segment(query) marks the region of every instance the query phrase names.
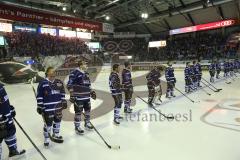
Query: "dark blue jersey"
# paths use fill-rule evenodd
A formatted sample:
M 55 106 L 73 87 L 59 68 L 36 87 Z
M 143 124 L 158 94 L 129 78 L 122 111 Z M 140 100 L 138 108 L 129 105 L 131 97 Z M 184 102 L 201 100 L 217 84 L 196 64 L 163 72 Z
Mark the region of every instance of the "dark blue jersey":
M 233 71 L 234 67 L 234 63 L 233 62 L 229 62 L 229 70 L 232 71 Z
M 147 75 L 146 78 L 148 83 L 150 83 L 154 85 L 154 86 L 158 86 L 160 83 L 160 76 L 161 78 L 160 72 L 156 69 L 151 70 Z
M 229 63 L 229 62 L 224 62 L 224 72 L 229 72 L 229 68 L 230 70 L 229 66 L 230 68 Z
M 239 65 L 240 65 L 239 61 L 234 61 L 234 69 L 239 69 Z
M 80 70 L 78 69 L 76 69 L 72 71 L 69 76 L 69 80 L 67 84 L 69 91 L 70 89 L 71 97 L 73 97 L 77 100 L 89 100 L 91 96 L 90 97 L 91 89 L 91 82 L 88 73 Z
M 109 84 L 110 90 L 112 95 L 117 95 L 121 94 L 122 90 L 121 92 L 121 86 L 120 79 L 118 73 L 114 72 L 111 72 L 110 76 L 109 77 Z
M 3 126 L 8 127 L 9 127 L 13 125 L 13 121 L 11 112 L 15 111 L 13 110 L 15 109 L 11 106 L 10 105 L 8 96 L 3 86 L 3 85 L 0 84 L 0 126 L 5 127 Z
M 47 79 L 45 79 L 39 83 L 37 91 L 37 101 L 38 107 L 39 107 L 45 112 L 43 113 L 48 113 L 50 114 L 57 110 L 61 109 L 61 105 L 58 104 L 61 104 L 62 100 L 65 100 L 65 92 L 63 84 L 64 83 L 60 80 L 56 79 L 53 81 L 52 82 Z
M 165 71 L 165 77 L 168 83 L 169 82 L 175 82 L 175 78 L 174 71 L 173 67 L 168 67 Z
M 217 63 L 216 64 L 216 69 L 217 71 L 221 71 L 221 63 L 219 62 Z
M 132 82 L 132 80 L 131 71 L 127 69 L 123 69 L 122 74 L 122 84 L 124 88 L 132 88 L 133 87 Z
M 237 64 L 238 68 L 236 69 L 240 69 L 240 61 L 238 60 L 237 59 Z
M 196 64 L 191 67 L 192 69 L 193 76 L 197 76 L 202 74 L 201 73 L 199 69 L 199 66 Z
M 215 63 L 211 63 L 209 66 L 209 72 L 215 72 L 216 68 L 216 64 Z
M 189 67 L 187 66 L 184 71 L 185 80 L 186 79 L 190 79 L 192 76 L 192 71 L 191 67 Z
M 191 71 L 190 72 L 192 78 L 195 79 L 196 78 L 195 67 L 192 65 L 190 68 Z
M 197 63 L 196 66 L 197 69 L 199 74 L 196 75 L 202 75 L 202 68 L 200 63 Z
M 193 72 L 193 74 L 197 76 L 201 75 L 201 71 L 202 73 L 201 69 L 201 65 L 200 64 L 196 64 L 192 66 Z

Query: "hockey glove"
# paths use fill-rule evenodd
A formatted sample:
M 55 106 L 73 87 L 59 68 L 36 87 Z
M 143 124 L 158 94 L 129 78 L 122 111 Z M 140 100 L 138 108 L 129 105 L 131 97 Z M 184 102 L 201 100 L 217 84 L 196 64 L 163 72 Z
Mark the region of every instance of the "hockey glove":
M 10 106 L 11 112 L 12 117 L 14 118 L 16 115 L 16 113 L 14 108 L 11 104 Z
M 62 109 L 67 109 L 67 105 L 68 107 L 67 102 L 66 100 L 62 100 Z
M 91 91 L 90 95 L 91 93 L 91 98 L 95 100 L 96 100 L 96 92 L 95 91 Z
M 38 106 L 37 111 L 37 112 L 40 116 L 42 113 L 42 108 Z

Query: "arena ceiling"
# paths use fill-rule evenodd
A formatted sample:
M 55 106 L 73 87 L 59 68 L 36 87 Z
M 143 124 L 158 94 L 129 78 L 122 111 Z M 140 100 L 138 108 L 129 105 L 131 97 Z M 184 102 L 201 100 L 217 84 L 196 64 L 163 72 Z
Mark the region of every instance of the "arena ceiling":
M 6 0 L 0 0 L 4 2 L 44 9 L 74 15 L 78 17 L 110 23 L 114 24 L 116 31 L 133 31 L 139 33 L 150 33 L 150 34 L 162 32 L 171 29 L 203 23 L 232 18 L 240 18 L 240 0 Z M 142 13 L 148 13 L 148 18 L 144 20 L 141 16 Z M 111 17 L 107 22 L 106 16 Z M 66 11 L 62 10 L 66 7 Z

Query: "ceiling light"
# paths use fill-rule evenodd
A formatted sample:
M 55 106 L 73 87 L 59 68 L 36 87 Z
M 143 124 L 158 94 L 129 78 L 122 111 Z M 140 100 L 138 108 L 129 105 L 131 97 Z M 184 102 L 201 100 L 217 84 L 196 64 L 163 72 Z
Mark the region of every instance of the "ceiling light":
M 148 13 L 142 13 L 141 16 L 143 19 L 147 19 L 148 17 Z
M 110 17 L 108 16 L 105 17 L 106 20 L 110 20 Z

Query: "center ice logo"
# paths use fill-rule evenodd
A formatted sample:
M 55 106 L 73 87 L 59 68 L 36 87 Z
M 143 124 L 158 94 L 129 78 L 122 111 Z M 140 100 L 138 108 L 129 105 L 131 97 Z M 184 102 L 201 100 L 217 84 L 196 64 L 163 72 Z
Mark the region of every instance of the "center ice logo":
M 226 99 L 228 100 L 224 100 L 205 113 L 201 118 L 202 121 L 207 124 L 212 126 L 222 128 L 236 131 L 240 132 L 240 99 Z
M 103 116 L 108 113 L 112 111 L 114 106 L 114 102 L 112 98 L 112 96 L 109 91 L 96 90 L 93 88 L 95 91 L 97 95 L 97 100 L 101 100 L 99 101 L 103 103 L 100 103 L 96 108 L 92 109 L 91 114 L 91 119 L 94 119 Z M 145 86 L 145 91 L 134 91 L 136 94 L 143 98 L 148 97 L 148 92 L 146 83 L 146 74 L 144 74 L 138 77 L 134 78 L 133 79 L 133 83 L 135 87 L 140 86 Z M 71 104 L 69 101 L 68 106 L 69 104 L 68 109 L 64 110 L 63 111 L 63 120 L 66 121 L 73 121 L 74 119 L 74 113 L 71 112 Z M 162 95 L 164 95 L 165 97 L 166 92 L 167 84 L 165 81 L 161 81 L 162 91 Z M 138 105 L 136 103 L 136 97 L 137 96 L 133 95 L 131 107 L 132 105 L 134 109 L 137 109 Z M 124 106 L 124 104 L 122 104 L 122 109 Z M 147 105 L 146 106 L 147 108 Z

